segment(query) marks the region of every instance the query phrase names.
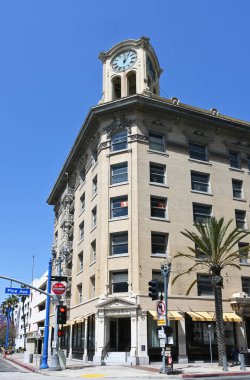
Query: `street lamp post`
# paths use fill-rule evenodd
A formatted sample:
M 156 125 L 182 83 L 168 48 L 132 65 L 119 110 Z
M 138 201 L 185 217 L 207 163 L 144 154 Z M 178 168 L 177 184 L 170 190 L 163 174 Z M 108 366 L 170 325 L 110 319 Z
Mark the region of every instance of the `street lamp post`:
M 48 360 L 48 351 L 49 333 L 49 329 L 50 309 L 50 296 L 47 295 L 46 302 L 46 313 L 45 324 L 44 335 L 43 350 L 42 361 L 40 367 L 40 369 L 45 369 L 49 368 L 47 360 Z M 51 293 L 51 279 L 52 265 L 52 261 L 50 258 L 48 266 L 48 272 L 47 289 L 47 293 Z
M 164 290 L 165 311 L 165 331 L 170 326 L 170 322 L 168 318 L 168 284 L 171 271 L 171 259 L 170 257 L 165 260 L 162 260 L 161 267 L 161 274 L 163 278 Z M 162 351 L 162 368 L 161 373 L 167 374 L 165 373 L 170 372 L 171 372 L 171 370 L 168 366 L 166 369 L 166 363 L 165 348 L 163 348 Z M 166 340 L 167 346 L 169 347 L 168 337 L 167 335 Z M 164 326 L 163 329 L 164 331 Z
M 11 307 L 12 306 L 8 305 L 7 310 L 7 323 L 6 330 L 5 345 L 6 351 L 8 348 L 9 337 L 10 321 Z

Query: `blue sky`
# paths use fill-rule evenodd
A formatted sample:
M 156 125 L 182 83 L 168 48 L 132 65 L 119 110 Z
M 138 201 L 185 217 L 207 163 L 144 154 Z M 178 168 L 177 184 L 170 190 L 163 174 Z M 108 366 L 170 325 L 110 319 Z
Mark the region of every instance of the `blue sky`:
M 96 0 L 1 0 L 0 5 L 0 119 L 1 137 L 0 142 L 1 188 L 1 265 L 0 274 L 30 282 L 32 274 L 32 257 L 34 256 L 34 274 L 37 278 L 45 272 L 50 254 L 53 232 L 53 208 L 46 204 L 47 197 L 90 107 L 96 105 L 101 98 L 102 82 L 102 67 L 98 57 L 100 51 L 105 51 L 115 44 L 127 38 L 138 38 L 143 35 L 150 37 L 151 43 L 155 49 L 161 66 L 164 70 L 161 81 L 161 95 L 167 97 L 177 96 L 182 102 L 207 109 L 216 107 L 221 113 L 250 121 L 249 93 L 250 85 L 250 51 L 249 47 L 250 25 L 249 21 L 250 7 L 249 0 L 234 1 L 230 0 L 180 0 L 176 1 L 162 0 L 128 0 L 124 2 Z M 0 301 L 5 300 L 4 288 L 10 283 L 0 280 Z

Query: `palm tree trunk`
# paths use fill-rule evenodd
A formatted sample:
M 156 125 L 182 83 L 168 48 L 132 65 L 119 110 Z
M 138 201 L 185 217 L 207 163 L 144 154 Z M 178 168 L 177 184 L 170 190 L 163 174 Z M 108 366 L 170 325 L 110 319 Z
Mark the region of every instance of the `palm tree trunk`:
M 223 312 L 222 297 L 222 287 L 220 286 L 214 286 L 215 306 L 216 327 L 217 339 L 218 350 L 219 364 L 221 367 L 223 364 L 223 356 L 226 355 L 225 337 L 224 330 Z

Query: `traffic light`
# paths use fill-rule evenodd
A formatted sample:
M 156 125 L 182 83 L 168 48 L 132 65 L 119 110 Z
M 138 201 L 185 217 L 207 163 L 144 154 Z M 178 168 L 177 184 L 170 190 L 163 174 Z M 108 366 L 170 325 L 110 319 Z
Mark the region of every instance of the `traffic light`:
M 58 337 L 66 336 L 65 335 L 65 330 L 63 329 L 59 329 L 58 332 Z
M 152 280 L 148 282 L 149 288 L 148 287 L 149 294 L 148 294 L 152 299 L 153 300 L 158 300 L 159 298 L 159 284 L 157 279 L 152 279 Z
M 67 315 L 67 307 L 65 306 L 61 306 L 59 305 L 57 309 L 57 323 L 60 324 L 66 324 L 67 318 L 66 313 Z

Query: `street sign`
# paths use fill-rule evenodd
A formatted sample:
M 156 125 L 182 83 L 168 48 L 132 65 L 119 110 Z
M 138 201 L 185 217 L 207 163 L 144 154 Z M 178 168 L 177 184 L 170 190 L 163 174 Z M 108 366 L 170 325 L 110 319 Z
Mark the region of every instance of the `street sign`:
M 158 301 L 156 305 L 157 305 L 157 311 L 158 317 L 161 316 L 163 316 L 165 313 L 165 302 L 163 301 Z
M 161 338 L 160 341 L 160 346 L 161 348 L 165 348 L 166 342 L 165 338 Z
M 5 288 L 5 293 L 10 294 L 24 296 L 22 295 L 26 296 L 30 295 L 30 289 L 28 288 Z
M 60 295 L 64 294 L 66 290 L 66 286 L 63 283 L 57 282 L 54 284 L 53 284 L 52 288 L 52 292 L 56 295 Z

